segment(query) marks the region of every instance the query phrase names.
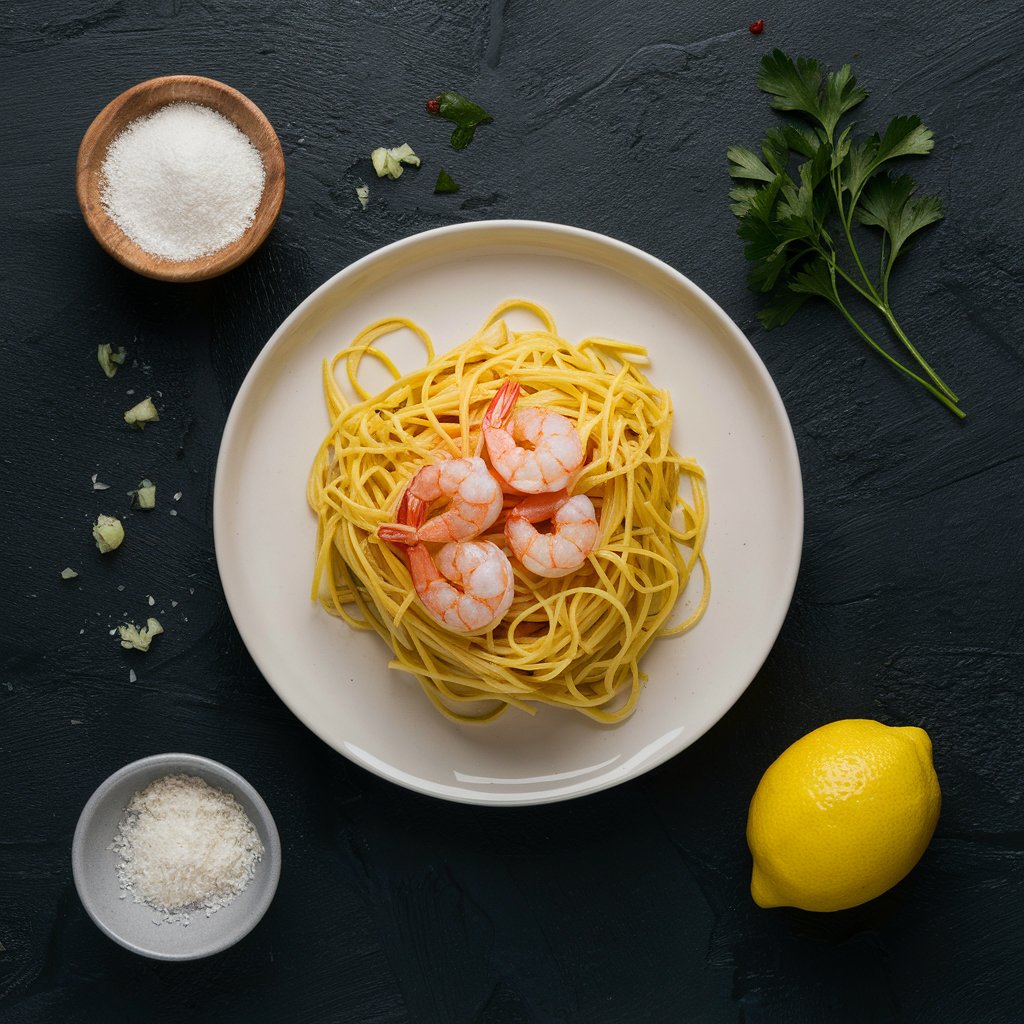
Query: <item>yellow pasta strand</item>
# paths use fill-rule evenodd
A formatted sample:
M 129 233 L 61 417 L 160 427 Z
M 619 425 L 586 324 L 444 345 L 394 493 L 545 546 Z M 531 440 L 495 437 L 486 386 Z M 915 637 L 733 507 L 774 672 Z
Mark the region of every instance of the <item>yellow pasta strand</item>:
M 323 366 L 323 385 L 331 426 L 315 457 L 308 481 L 307 499 L 319 522 L 312 597 L 352 627 L 377 631 L 395 653 L 389 666 L 414 676 L 438 711 L 457 721 L 489 722 L 511 706 L 533 714 L 536 703 L 573 709 L 605 724 L 620 721 L 632 714 L 645 680 L 638 662 L 656 638 L 683 634 L 700 620 L 709 602 L 710 578 L 703 547 L 709 518 L 704 470 L 671 448 L 672 403 L 668 392 L 654 387 L 639 368 L 648 361 L 642 346 L 593 336 L 575 345 L 558 335 L 551 313 L 530 301 L 510 299 L 496 307 L 474 338 L 438 356 L 427 333 L 406 318 L 389 318 L 373 324 Z M 521 405 L 545 406 L 575 421 L 587 456 L 571 491 L 591 496 L 599 516 L 599 540 L 587 563 L 568 577 L 539 578 L 515 563 L 516 597 L 504 618 L 485 634 L 469 636 L 445 630 L 419 605 L 404 558 L 375 535 L 380 524 L 390 522 L 406 485 L 421 466 L 446 454 L 466 458 L 480 453 L 482 416 L 501 383 L 512 376 L 523 386 Z M 375 343 L 403 329 L 414 332 L 428 359 L 422 368 L 404 375 Z M 381 393 L 371 394 L 358 382 L 360 364 L 366 358 L 377 360 L 394 379 Z M 700 598 L 684 621 L 671 622 L 674 608 L 694 575 L 699 576 Z M 512 331 L 503 317 L 513 310 L 529 313 L 541 324 L 536 330 Z M 484 535 L 504 548 L 503 517 Z M 341 365 L 356 401 L 349 402 L 335 374 Z

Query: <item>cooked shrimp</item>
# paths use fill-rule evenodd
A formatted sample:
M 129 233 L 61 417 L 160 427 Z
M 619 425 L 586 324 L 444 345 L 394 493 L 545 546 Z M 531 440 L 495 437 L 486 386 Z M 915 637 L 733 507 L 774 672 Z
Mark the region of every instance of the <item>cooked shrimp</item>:
M 569 498 L 565 490 L 552 494 L 540 494 L 527 497 L 510 511 L 506 521 L 505 534 L 511 550 L 525 568 L 543 577 L 561 577 L 582 566 L 597 543 L 598 527 L 595 510 L 591 499 L 582 493 Z M 534 524 L 551 520 L 552 530 L 548 533 L 540 533 Z
M 482 432 L 494 472 L 513 490 L 529 494 L 554 492 L 565 488 L 576 471 L 582 465 L 584 456 L 581 441 L 573 423 L 564 416 L 542 407 L 515 409 L 521 388 L 517 381 L 506 380 L 499 389 L 483 416 Z
M 514 598 L 514 576 L 512 566 L 504 552 L 491 542 L 476 540 L 446 543 L 439 551 L 435 562 L 425 544 L 415 536 L 425 520 L 426 504 L 410 496 L 407 490 L 398 508 L 397 523 L 380 525 L 377 535 L 387 541 L 406 546 L 406 558 L 415 590 L 428 613 L 443 626 L 455 632 L 475 632 L 490 628 L 504 616 Z
M 503 551 L 490 541 L 473 540 L 445 544 L 437 554 L 436 562 L 416 556 L 410 563 L 414 584 L 420 597 L 428 611 L 435 619 L 450 630 L 464 632 L 487 629 L 499 622 L 510 606 L 514 596 L 514 576 L 511 564 Z
M 441 543 L 463 540 L 478 536 L 495 522 L 502 510 L 503 498 L 501 487 L 481 457 L 448 459 L 422 467 L 414 476 L 402 499 L 402 508 L 410 503 L 419 503 L 426 507 L 441 499 L 448 499 L 450 503 L 446 511 L 428 520 L 416 530 L 415 539 L 426 542 Z
M 418 542 L 407 548 L 407 560 L 414 587 L 427 612 L 441 625 L 454 632 L 475 632 L 492 627 L 505 615 L 514 598 L 514 576 L 511 564 L 502 550 L 489 541 L 448 542 L 439 550 L 435 562 L 425 544 Z M 378 533 L 386 540 L 404 543 L 402 538 L 391 534 L 389 528 L 382 526 Z

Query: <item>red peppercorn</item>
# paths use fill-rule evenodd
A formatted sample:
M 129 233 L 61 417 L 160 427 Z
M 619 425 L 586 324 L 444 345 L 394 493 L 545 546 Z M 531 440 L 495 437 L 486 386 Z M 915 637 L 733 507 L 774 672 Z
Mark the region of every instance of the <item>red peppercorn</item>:
M 758 35 L 764 31 L 765 23 L 763 19 L 758 19 L 748 26 L 751 34 Z
M 426 103 L 426 108 L 429 114 L 438 114 L 440 109 L 440 103 L 438 98 L 431 98 Z

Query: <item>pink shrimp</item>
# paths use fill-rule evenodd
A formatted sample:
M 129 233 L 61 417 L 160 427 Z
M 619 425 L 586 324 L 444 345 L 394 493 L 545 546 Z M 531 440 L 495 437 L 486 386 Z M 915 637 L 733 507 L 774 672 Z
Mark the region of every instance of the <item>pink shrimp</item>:
M 449 499 L 450 503 L 446 511 L 428 520 L 418 528 L 405 524 L 406 543 L 415 540 L 436 543 L 465 540 L 478 536 L 494 523 L 502 510 L 503 496 L 500 484 L 490 472 L 482 458 L 468 458 L 448 459 L 422 467 L 414 476 L 403 496 L 402 505 L 422 504 L 424 513 L 429 505 L 441 499 Z
M 491 628 L 505 615 L 514 598 L 514 576 L 511 564 L 503 551 L 491 542 L 476 540 L 446 543 L 439 551 L 435 560 L 424 543 L 410 538 L 408 529 L 415 531 L 424 514 L 424 506 L 403 501 L 398 517 L 408 521 L 395 524 L 385 524 L 378 528 L 378 536 L 387 541 L 407 545 L 406 556 L 413 584 L 422 603 L 432 618 L 451 631 L 469 633 Z
M 492 466 L 496 474 L 513 490 L 529 494 L 554 492 L 565 488 L 576 471 L 582 465 L 584 456 L 581 440 L 572 421 L 561 415 L 543 407 L 515 409 L 521 388 L 517 381 L 506 380 L 498 390 L 483 417 L 482 432 Z
M 510 511 L 506 521 L 505 534 L 512 552 L 528 570 L 545 577 L 561 577 L 581 567 L 597 544 L 598 526 L 595 510 L 590 498 L 583 494 L 569 497 L 565 490 L 557 493 L 532 495 L 526 498 Z M 552 530 L 548 533 L 540 533 L 534 524 L 551 520 Z

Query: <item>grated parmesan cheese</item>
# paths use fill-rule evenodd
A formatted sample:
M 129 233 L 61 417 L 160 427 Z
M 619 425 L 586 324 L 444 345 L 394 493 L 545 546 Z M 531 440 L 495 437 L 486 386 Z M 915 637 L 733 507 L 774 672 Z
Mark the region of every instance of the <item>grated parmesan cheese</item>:
M 175 774 L 158 779 L 132 797 L 126 808 L 111 849 L 118 854 L 117 872 L 123 895 L 130 894 L 136 903 L 144 903 L 163 914 L 155 923 L 189 923 L 190 912 L 205 910 L 207 917 L 228 904 L 245 889 L 265 851 L 254 826 L 234 797 L 194 776 Z

